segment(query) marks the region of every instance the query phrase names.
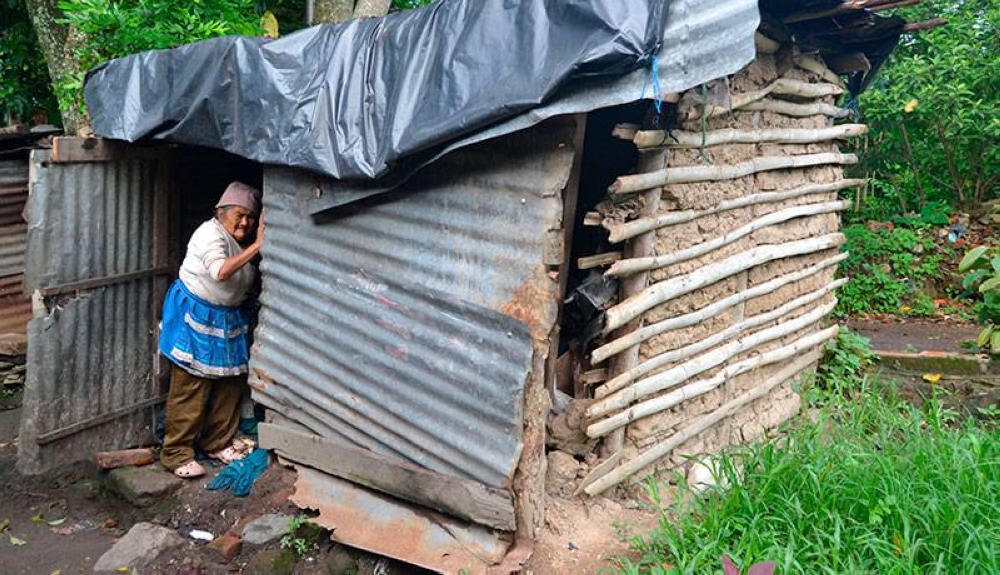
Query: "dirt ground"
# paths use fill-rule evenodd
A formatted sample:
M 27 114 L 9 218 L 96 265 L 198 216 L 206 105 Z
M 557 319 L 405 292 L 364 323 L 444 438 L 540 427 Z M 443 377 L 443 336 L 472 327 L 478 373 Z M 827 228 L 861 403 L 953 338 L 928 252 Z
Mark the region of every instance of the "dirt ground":
M 871 347 L 876 350 L 887 350 L 905 352 L 939 351 L 958 352 L 962 351 L 961 342 L 977 340 L 981 326 L 949 320 L 936 321 L 907 318 L 893 318 L 884 320 L 851 320 L 847 324 L 851 330 L 871 339 Z
M 220 468 L 210 468 L 210 476 L 186 482 L 176 494 L 148 508 L 136 508 L 108 489 L 102 474 L 93 466 L 81 465 L 39 478 L 23 477 L 15 471 L 16 443 L 0 444 L 0 524 L 9 519 L 4 535 L 0 537 L 0 574 L 14 575 L 90 574 L 97 559 L 136 523 L 146 521 L 174 529 L 184 536 L 193 528 L 220 535 L 254 517 L 273 512 L 293 516 L 301 513 L 288 499 L 294 489 L 295 472 L 274 462 L 246 498 L 236 498 L 229 492 L 208 491 L 204 486 Z M 658 515 L 635 503 L 601 499 L 585 501 L 549 497 L 547 523 L 523 572 L 530 575 L 593 574 L 614 572 L 614 559 L 628 554 L 628 539 L 654 528 Z M 162 554 L 141 573 L 168 575 L 210 575 L 236 573 L 286 575 L 353 573 L 360 575 L 425 575 L 427 571 L 331 543 L 328 532 L 313 532 L 309 552 L 300 557 L 282 549 L 277 541 L 261 546 L 245 545 L 233 561 L 226 563 L 203 543 L 188 539 L 184 546 Z
M 0 572 L 11 575 L 49 575 L 58 571 L 63 575 L 91 573 L 95 561 L 137 522 L 148 521 L 180 530 L 201 529 L 219 535 L 249 515 L 279 512 L 294 515 L 298 511 L 287 501 L 293 479 L 291 472 L 273 464 L 258 481 L 247 498 L 236 498 L 229 492 L 208 491 L 204 487 L 209 478 L 186 482 L 176 494 L 149 508 L 136 508 L 108 490 L 97 468 L 81 465 L 39 478 L 21 476 L 15 470 L 16 444 L 8 443 L 0 446 L 0 524 L 9 519 L 6 533 L 25 543 L 15 546 L 9 536 L 0 537 Z M 223 564 L 200 543 L 192 541 L 186 546 L 164 555 L 154 564 L 163 573 L 179 573 L 181 563 L 190 566 L 192 573 L 218 573 L 241 572 L 246 560 L 257 550 L 249 549 L 230 565 Z

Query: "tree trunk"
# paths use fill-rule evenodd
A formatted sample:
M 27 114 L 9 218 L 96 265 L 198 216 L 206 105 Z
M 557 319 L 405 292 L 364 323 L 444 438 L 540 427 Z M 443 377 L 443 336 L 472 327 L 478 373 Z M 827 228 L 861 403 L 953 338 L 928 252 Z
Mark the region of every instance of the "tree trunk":
M 924 190 L 917 162 L 915 161 L 907 130 L 904 122 L 900 121 L 899 126 L 904 147 L 903 149 L 907 162 L 910 166 L 913 173 L 915 185 L 919 199 L 919 207 L 922 209 L 926 204 L 926 194 Z
M 309 24 L 330 23 L 340 23 L 348 20 L 353 17 L 353 0 L 314 0 L 314 4 L 311 23 Z
M 56 94 L 60 94 L 59 87 L 62 81 L 75 75 L 82 75 L 76 52 L 83 45 L 84 37 L 67 25 L 56 22 L 63 16 L 56 0 L 25 0 L 27 10 L 29 14 L 48 68 L 50 77 Z M 71 103 L 60 97 L 60 112 L 64 129 L 67 134 L 75 134 L 88 131 L 91 123 L 82 108 L 82 103 L 77 101 Z
M 391 0 L 359 0 L 353 14 L 355 18 L 364 17 L 371 17 L 386 16 L 391 5 Z

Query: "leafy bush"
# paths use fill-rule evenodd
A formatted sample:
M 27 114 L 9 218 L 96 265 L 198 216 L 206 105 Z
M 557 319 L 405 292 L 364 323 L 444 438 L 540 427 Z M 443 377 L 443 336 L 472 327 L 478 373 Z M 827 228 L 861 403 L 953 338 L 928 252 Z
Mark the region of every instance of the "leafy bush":
M 776 561 L 781 574 L 851 573 L 912 574 L 975 574 L 1000 572 L 1000 431 L 976 427 L 971 420 L 960 424 L 933 399 L 919 409 L 864 384 L 852 399 L 832 395 L 816 421 L 791 430 L 785 439 L 725 453 L 720 459 L 721 484 L 729 488 L 710 490 L 704 498 L 690 494 L 664 510 L 657 529 L 632 545 L 642 555 L 639 560 L 621 559 L 621 573 L 666 575 L 717 573 L 719 557 L 727 554 L 744 566 L 759 561 Z
M 57 105 L 50 84 L 47 67 L 38 46 L 36 36 L 22 2 L 18 0 L 0 0 L 0 123 L 5 123 L 8 117 L 13 117 L 24 123 L 31 123 L 35 114 L 41 112 L 49 122 L 57 123 L 59 118 Z
M 983 301 L 979 308 L 978 321 L 987 325 L 980 334 L 977 343 L 980 349 L 987 349 L 993 354 L 1000 354 L 1000 249 L 989 246 L 980 246 L 968 252 L 959 264 L 959 273 L 968 273 L 963 281 L 963 287 L 974 288 L 983 295 Z
M 65 15 L 64 23 L 70 24 L 85 36 L 84 46 L 76 55 L 84 71 L 108 60 L 148 50 L 165 49 L 205 39 L 229 35 L 263 35 L 254 0 L 203 0 L 179 3 L 168 0 L 60 0 L 59 5 Z M 83 110 L 82 93 L 83 73 L 61 81 L 55 88 L 61 108 L 68 109 L 76 106 Z
M 877 357 L 870 346 L 870 339 L 842 326 L 836 338 L 827 343 L 823 361 L 817 370 L 816 387 L 825 392 L 840 395 L 843 391 L 860 388 L 863 384 L 866 371 L 875 363 Z
M 864 118 L 871 127 L 871 134 L 858 150 L 862 156 L 861 172 L 872 175 L 885 185 L 871 189 L 872 194 L 899 204 L 899 213 L 918 210 L 928 202 L 936 200 L 974 212 L 984 201 L 996 196 L 1000 187 L 1000 73 L 1000 4 L 998 0 L 926 0 L 918 6 L 901 10 L 903 17 L 911 23 L 941 16 L 950 22 L 940 29 L 905 35 L 873 85 L 859 98 Z
M 920 288 L 940 278 L 944 264 L 953 254 L 951 248 L 940 248 L 932 238 L 930 229 L 923 222 L 903 221 L 917 227 L 888 226 L 872 230 L 861 224 L 846 225 L 842 230 L 846 237 L 845 249 L 850 255 L 841 265 L 841 273 L 850 278 L 850 282 L 838 291 L 839 303 L 835 313 L 838 317 L 857 314 L 898 313 L 903 307 L 911 315 L 933 315 L 936 310 L 933 302 L 925 295 L 921 295 Z

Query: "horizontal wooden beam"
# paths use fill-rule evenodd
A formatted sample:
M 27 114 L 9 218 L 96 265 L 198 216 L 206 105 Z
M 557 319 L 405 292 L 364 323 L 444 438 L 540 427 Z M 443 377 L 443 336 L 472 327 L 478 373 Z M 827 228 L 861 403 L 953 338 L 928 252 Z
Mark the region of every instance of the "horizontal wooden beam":
M 261 447 L 275 450 L 283 457 L 366 487 L 472 522 L 507 531 L 514 531 L 516 526 L 512 493 L 507 490 L 490 487 L 474 481 L 427 470 L 408 463 L 395 461 L 365 449 L 348 445 L 312 434 L 293 430 L 267 423 L 260 423 L 258 429 Z
M 935 18 L 919 22 L 906 24 L 903 28 L 903 32 L 911 32 L 927 30 L 948 24 L 948 20 L 943 18 Z

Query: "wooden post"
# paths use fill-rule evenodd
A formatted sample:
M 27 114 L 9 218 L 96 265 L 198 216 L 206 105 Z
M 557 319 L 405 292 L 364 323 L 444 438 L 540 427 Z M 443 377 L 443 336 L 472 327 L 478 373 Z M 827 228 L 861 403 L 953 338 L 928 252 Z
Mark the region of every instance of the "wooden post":
M 630 257 L 649 257 L 655 253 L 656 230 L 638 236 L 630 242 L 627 251 Z M 608 375 L 612 377 L 627 372 L 639 363 L 639 346 L 635 345 L 616 357 L 608 371 Z M 622 280 L 619 289 L 621 302 L 641 293 L 646 289 L 648 281 L 648 272 L 641 272 Z M 614 430 L 602 443 L 602 454 L 605 458 L 614 456 L 624 447 L 625 428 Z M 640 217 L 651 217 L 657 215 L 662 190 L 658 187 L 646 191 L 642 195 L 644 204 L 639 213 Z M 652 170 L 666 169 L 668 154 L 665 150 L 659 153 L 640 156 L 638 168 L 640 173 Z M 639 315 L 619 330 L 619 337 L 642 328 L 643 318 Z

